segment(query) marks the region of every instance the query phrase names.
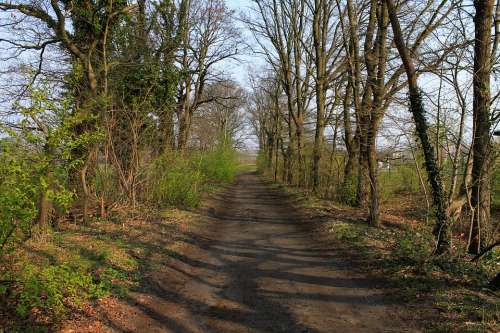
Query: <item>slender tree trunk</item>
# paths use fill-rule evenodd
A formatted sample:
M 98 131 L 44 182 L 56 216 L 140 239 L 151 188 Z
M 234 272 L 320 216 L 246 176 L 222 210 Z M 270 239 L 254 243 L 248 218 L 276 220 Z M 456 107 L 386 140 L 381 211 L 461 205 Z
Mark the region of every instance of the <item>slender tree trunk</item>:
M 325 109 L 325 94 L 323 82 L 317 85 L 316 91 L 317 107 L 315 138 L 314 142 L 313 155 L 313 165 L 312 169 L 313 181 L 313 190 L 317 191 L 320 184 L 320 176 L 319 172 L 323 149 L 324 133 L 325 123 L 324 119 Z
M 358 136 L 352 134 L 352 129 L 350 109 L 352 95 L 350 92 L 353 85 L 349 84 L 344 98 L 343 113 L 344 135 L 344 141 L 346 148 L 346 161 L 344 164 L 344 176 L 342 184 L 342 196 L 341 200 L 346 203 L 350 204 L 354 204 L 354 187 L 356 183 L 356 178 L 355 174 L 356 166 L 356 162 L 359 158 L 359 140 Z
M 331 181 L 333 179 L 334 173 L 334 162 L 337 162 L 337 172 L 336 187 L 338 188 L 340 180 L 340 169 L 341 169 L 337 159 L 337 144 L 338 130 L 339 116 L 337 115 L 335 119 L 335 122 L 333 126 L 332 144 L 331 148 L 332 150 L 330 156 L 330 169 L 329 173 Z
M 312 176 L 313 184 L 313 191 L 317 191 L 320 184 L 320 176 L 319 172 L 323 149 L 325 121 L 326 99 L 326 78 L 327 72 L 326 63 L 327 59 L 326 40 L 328 33 L 328 26 L 329 20 L 328 13 L 325 12 L 328 8 L 326 0 L 315 0 L 314 4 L 313 25 L 313 41 L 315 53 L 315 59 L 316 81 L 315 85 L 316 95 L 316 123 L 314 144 L 313 151 Z
M 370 135 L 372 135 L 372 114 L 375 106 L 373 102 L 374 98 L 374 88 L 376 81 L 377 48 L 374 45 L 374 38 L 377 25 L 377 10 L 378 4 L 376 0 L 370 0 L 370 7 L 369 21 L 366 30 L 364 46 L 364 59 L 366 67 L 367 76 L 361 103 L 359 120 L 360 132 L 360 150 L 359 159 L 358 182 L 357 202 L 358 206 L 366 206 L 368 202 L 368 187 L 371 186 L 370 181 L 370 157 L 371 143 Z
M 284 174 L 287 184 L 293 184 L 293 161 L 295 153 L 294 151 L 295 143 L 295 137 L 293 127 L 292 115 L 289 113 L 294 111 L 289 110 L 288 127 L 288 138 L 289 140 L 286 152 L 285 163 L 285 170 Z
M 50 166 L 46 166 L 44 172 L 43 176 L 47 187 L 42 189 L 38 199 L 38 210 L 37 223 L 40 228 L 40 232 L 44 232 L 48 230 L 50 219 L 50 212 L 52 208 L 52 203 L 49 197 L 49 192 L 50 188 L 53 184 L 53 174 L 52 170 Z M 45 155 L 49 158 L 54 155 L 54 150 L 50 144 L 50 135 L 48 135 L 46 143 L 43 150 Z
M 40 194 L 38 205 L 38 213 L 37 224 L 42 232 L 43 232 L 48 229 L 49 223 L 49 216 L 51 207 L 51 203 L 48 196 L 48 192 L 46 190 L 42 190 L 44 191 Z
M 379 195 L 377 184 L 378 167 L 377 163 L 376 140 L 376 133 L 375 124 L 371 124 L 368 134 L 367 142 L 369 146 L 368 149 L 368 163 L 370 194 L 369 213 L 369 217 L 368 221 L 370 225 L 374 226 L 378 226 L 380 223 Z
M 274 181 L 276 182 L 278 178 L 278 172 L 279 154 L 279 147 L 280 141 L 279 136 L 278 139 L 276 141 L 275 153 L 274 160 L 275 158 L 274 169 Z
M 361 107 L 360 94 L 361 78 L 361 74 L 359 54 L 358 19 L 352 0 L 346 2 L 349 21 L 349 44 L 345 46 L 349 53 L 349 65 L 350 73 L 348 73 L 348 87 L 344 102 L 344 119 L 345 141 L 347 152 L 347 159 L 344 169 L 344 178 L 342 187 L 343 201 L 347 203 L 353 204 L 357 201 L 355 197 L 356 193 L 353 193 L 354 187 L 357 186 L 357 179 L 354 173 L 356 169 L 356 164 L 359 159 L 361 140 L 360 141 L 361 131 L 360 127 Z M 350 115 L 351 98 L 354 109 L 354 113 L 356 117 L 356 130 L 353 136 Z
M 305 168 L 305 161 L 303 153 L 303 148 L 304 144 L 303 139 L 303 120 L 301 116 L 298 116 L 298 121 L 296 125 L 295 131 L 296 139 L 295 137 L 296 143 L 296 152 L 298 167 L 298 186 L 304 186 L 306 181 Z
M 275 142 L 274 135 L 273 133 L 269 133 L 268 136 L 268 140 L 266 148 L 267 154 L 266 160 L 268 169 L 269 168 L 272 168 L 274 152 Z
M 160 125 L 161 127 L 159 133 L 160 137 L 158 138 L 159 144 L 156 151 L 159 153 L 163 152 L 167 152 L 175 148 L 174 122 L 174 112 L 170 110 L 166 109 L 167 110 L 163 110 L 160 121 Z
M 493 0 L 474 0 L 476 12 L 474 19 L 475 27 L 475 46 L 473 88 L 474 92 L 473 111 L 473 116 L 475 124 L 474 131 L 472 174 L 471 202 L 474 212 L 471 231 L 471 241 L 468 249 L 469 253 L 478 254 L 485 245 L 486 247 L 491 227 L 490 216 L 491 176 L 490 166 L 491 150 L 490 131 L 491 127 L 490 114 L 490 86 L 491 64 L 491 32 L 494 2 Z
M 367 129 L 365 124 L 361 124 L 360 127 L 364 128 L 360 132 L 360 139 L 358 159 L 357 189 L 356 198 L 356 206 L 361 207 L 366 207 L 368 201 L 368 197 L 369 193 L 368 190 L 369 168 L 368 159 L 367 157 L 369 154 L 367 138 Z

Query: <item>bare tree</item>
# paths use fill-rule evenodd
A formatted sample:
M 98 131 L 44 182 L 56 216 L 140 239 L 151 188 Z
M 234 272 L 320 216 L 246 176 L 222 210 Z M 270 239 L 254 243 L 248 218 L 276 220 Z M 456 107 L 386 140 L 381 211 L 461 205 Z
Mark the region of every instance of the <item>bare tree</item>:
M 242 111 L 245 101 L 245 94 L 243 89 L 235 82 L 231 80 L 226 80 L 207 85 L 205 92 L 206 98 L 213 100 L 202 105 L 193 119 L 193 136 L 198 142 L 200 149 L 206 149 L 216 144 L 229 145 L 236 147 L 242 147 L 244 143 L 244 126 L 245 124 Z
M 314 58 L 315 84 L 316 116 L 315 136 L 313 152 L 312 175 L 313 190 L 317 191 L 320 181 L 319 169 L 322 156 L 325 124 L 328 116 L 326 111 L 327 105 L 327 92 L 331 81 L 335 79 L 334 75 L 339 76 L 343 64 L 339 59 L 342 54 L 342 45 L 339 32 L 340 30 L 333 14 L 335 9 L 334 1 L 326 0 L 317 0 L 313 1 L 306 1 L 313 15 L 312 30 L 314 51 L 313 60 Z
M 420 90 L 417 83 L 417 74 L 411 57 L 404 40 L 396 10 L 392 0 L 385 0 L 387 7 L 394 35 L 394 40 L 404 66 L 408 80 L 408 87 L 410 95 L 410 107 L 424 154 L 426 167 L 428 178 L 432 188 L 433 202 L 436 213 L 436 225 L 434 230 L 437 240 L 436 253 L 443 253 L 449 251 L 450 245 L 450 240 L 449 219 L 447 209 L 447 202 L 442 182 L 441 173 L 438 167 L 434 150 L 430 142 L 428 131 L 428 125 L 425 116 L 425 111 Z
M 191 2 L 189 6 L 189 13 L 185 24 L 189 25 L 186 29 L 183 37 L 180 57 L 181 78 L 178 90 L 177 112 L 178 126 L 178 134 L 177 145 L 180 150 L 184 149 L 188 142 L 192 116 L 200 105 L 210 100 L 204 99 L 204 90 L 207 82 L 217 80 L 220 74 L 215 67 L 223 60 L 232 59 L 242 51 L 240 36 L 239 32 L 232 19 L 233 13 L 228 9 L 223 0 L 205 0 L 197 2 Z
M 243 18 L 249 29 L 254 35 L 259 47 L 257 53 L 263 55 L 276 73 L 287 99 L 288 117 L 288 141 L 286 159 L 286 178 L 288 183 L 293 183 L 293 166 L 295 161 L 298 167 L 298 183 L 304 185 L 307 178 L 305 173 L 304 142 L 304 127 L 307 110 L 312 97 L 310 93 L 310 82 L 312 74 L 311 68 L 313 59 L 307 51 L 312 46 L 306 19 L 307 15 L 307 7 L 304 0 L 271 0 L 261 1 L 253 0 L 255 17 Z

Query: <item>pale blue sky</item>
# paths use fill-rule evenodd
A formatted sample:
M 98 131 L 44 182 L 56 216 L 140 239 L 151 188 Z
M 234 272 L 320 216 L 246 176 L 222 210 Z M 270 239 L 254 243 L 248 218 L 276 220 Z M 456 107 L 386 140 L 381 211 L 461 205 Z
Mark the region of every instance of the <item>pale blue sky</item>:
M 248 75 L 249 71 L 254 71 L 256 67 L 260 67 L 261 60 L 257 57 L 248 54 L 239 57 L 240 61 L 239 63 L 232 62 L 222 64 L 222 66 L 226 72 L 228 74 L 234 79 L 236 79 L 242 86 L 248 87 Z M 236 17 L 239 17 L 241 12 L 246 12 L 251 3 L 251 0 L 225 0 L 228 7 L 236 11 Z M 245 35 L 244 40 L 247 42 L 252 43 L 252 36 L 248 34 L 243 25 L 238 22 L 238 26 L 242 29 L 243 34 Z
M 248 0 L 226 0 L 227 5 L 233 9 L 242 9 L 250 3 Z

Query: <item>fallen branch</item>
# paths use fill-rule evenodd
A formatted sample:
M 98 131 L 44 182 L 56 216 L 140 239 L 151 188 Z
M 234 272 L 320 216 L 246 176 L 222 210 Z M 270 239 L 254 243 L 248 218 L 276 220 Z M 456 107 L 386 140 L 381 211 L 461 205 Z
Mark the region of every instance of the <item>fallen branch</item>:
M 488 252 L 497 246 L 500 245 L 500 240 L 497 240 L 496 242 L 490 245 L 484 249 L 477 255 L 470 261 L 472 262 L 476 261 L 478 260 Z

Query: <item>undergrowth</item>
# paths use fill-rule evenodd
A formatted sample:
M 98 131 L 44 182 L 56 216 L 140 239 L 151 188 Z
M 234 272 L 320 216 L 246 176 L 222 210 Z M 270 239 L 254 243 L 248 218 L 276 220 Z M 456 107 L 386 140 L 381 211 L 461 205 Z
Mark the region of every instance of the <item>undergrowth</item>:
M 188 208 L 197 206 L 200 202 L 202 193 L 214 187 L 215 185 L 232 181 L 236 173 L 238 167 L 234 150 L 226 146 L 220 145 L 213 150 L 206 152 L 200 152 L 187 155 L 177 152 L 172 152 L 155 160 L 149 171 L 147 191 L 149 197 L 147 201 L 162 208 L 170 207 L 174 207 Z
M 478 263 L 471 262 L 462 243 L 456 242 L 453 253 L 443 256 L 433 256 L 434 241 L 431 232 L 425 226 L 413 228 L 405 226 L 402 230 L 391 228 L 372 228 L 360 221 L 329 222 L 327 229 L 336 239 L 340 240 L 356 251 L 372 273 L 378 270 L 387 279 L 400 291 L 399 296 L 406 302 L 423 308 L 432 308 L 438 311 L 441 317 L 448 320 L 424 320 L 423 324 L 427 332 L 497 332 L 500 318 L 500 308 L 498 304 L 498 294 L 486 287 L 490 278 L 497 273 L 500 256 L 500 251 L 492 251 Z
M 104 231 L 100 237 L 96 233 L 95 225 L 86 227 L 76 226 L 57 232 L 52 232 L 43 239 L 34 238 L 26 242 L 22 248 L 3 258 L 7 268 L 0 272 L 0 280 L 9 282 L 0 286 L 0 318 L 7 316 L 0 323 L 9 327 L 9 332 L 43 332 L 50 331 L 52 325 L 66 317 L 70 312 L 80 309 L 86 302 L 109 296 L 124 297 L 130 288 L 136 287 L 139 279 L 139 264 L 129 251 L 127 242 L 106 236 Z

